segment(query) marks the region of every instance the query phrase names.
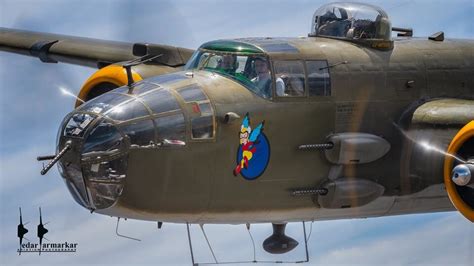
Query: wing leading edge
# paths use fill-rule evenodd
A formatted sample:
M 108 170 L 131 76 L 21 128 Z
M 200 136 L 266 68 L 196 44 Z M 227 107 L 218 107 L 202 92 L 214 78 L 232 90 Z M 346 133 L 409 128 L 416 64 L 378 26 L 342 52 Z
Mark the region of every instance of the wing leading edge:
M 23 55 L 37 57 L 43 62 L 48 63 L 53 63 L 62 62 L 96 68 L 100 68 L 114 63 L 132 60 L 140 57 L 135 55 L 133 51 L 143 53 L 143 48 L 146 48 L 146 52 L 161 56 L 154 59 L 152 63 L 176 67 L 184 65 L 192 54 L 194 50 L 178 47 L 156 44 L 129 43 L 88 38 L 46 33 L 35 32 L 15 29 L 4 28 L 0 28 L 0 51 L 15 53 Z

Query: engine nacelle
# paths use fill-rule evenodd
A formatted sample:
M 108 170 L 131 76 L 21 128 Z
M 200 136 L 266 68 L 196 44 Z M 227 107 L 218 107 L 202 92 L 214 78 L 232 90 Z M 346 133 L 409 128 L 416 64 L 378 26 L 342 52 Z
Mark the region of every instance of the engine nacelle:
M 127 78 L 126 70 L 122 66 L 116 65 L 110 65 L 100 69 L 96 72 L 85 82 L 80 91 L 78 95 L 78 99 L 75 105 L 76 108 L 82 104 L 82 101 L 86 102 L 102 94 L 111 90 L 127 84 L 128 79 Z M 143 79 L 136 71 L 132 70 L 132 75 L 135 82 Z
M 128 84 L 128 80 L 126 70 L 119 64 L 113 64 L 100 69 L 96 72 L 85 82 L 80 91 L 75 106 L 76 108 L 84 102 L 86 102 L 102 94 L 114 89 Z M 134 82 L 136 82 L 149 77 L 175 72 L 181 70 L 181 67 L 172 67 L 161 65 L 150 65 L 142 64 L 131 67 L 132 75 Z
M 402 130 L 405 140 L 402 147 L 400 173 L 402 183 L 401 190 L 411 193 L 419 191 L 429 186 L 443 182 L 450 200 L 455 208 L 464 216 L 474 223 L 474 183 L 470 178 L 474 172 L 474 100 L 442 98 L 419 103 L 409 108 L 399 120 L 404 129 Z
M 470 161 L 474 156 L 474 120 L 473 120 L 462 128 L 455 136 L 452 140 L 448 148 L 447 153 L 450 154 L 445 157 L 444 166 L 444 181 L 449 198 L 457 210 L 464 216 L 472 222 L 474 222 L 474 188 L 470 187 L 468 182 L 457 182 L 457 185 L 453 179 L 456 178 L 456 170 L 453 174 L 453 170 L 456 166 L 459 174 L 464 165 L 469 170 L 471 162 Z

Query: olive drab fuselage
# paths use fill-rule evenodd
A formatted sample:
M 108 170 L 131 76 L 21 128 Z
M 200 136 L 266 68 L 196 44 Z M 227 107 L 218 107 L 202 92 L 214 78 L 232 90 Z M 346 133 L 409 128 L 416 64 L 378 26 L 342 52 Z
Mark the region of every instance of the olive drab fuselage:
M 441 97 L 454 98 L 472 98 L 473 45 L 470 41 L 447 40 L 441 43 L 421 39 L 395 40 L 393 51 L 379 51 L 342 41 L 325 38 L 309 38 L 285 39 L 285 41 L 298 49 L 298 53 L 268 53 L 271 62 L 284 61 L 327 61 L 330 75 L 330 95 L 309 97 L 307 88 L 303 96 L 279 97 L 273 94 L 271 99 L 264 99 L 245 88 L 242 84 L 217 73 L 197 69 L 191 74 L 185 71 L 180 74 L 186 78 L 163 86 L 172 91 L 194 84 L 200 86 L 213 105 L 214 136 L 208 139 L 192 139 L 191 119 L 186 112 L 186 145 L 156 148 L 130 149 L 128 156 L 128 169 L 122 193 L 117 202 L 111 207 L 96 212 L 123 217 L 178 222 L 232 223 L 328 219 L 453 210 L 442 187 L 443 177 L 434 174 L 440 167 L 414 177 L 410 170 L 411 157 L 407 150 L 412 149 L 403 136 L 403 114 L 415 104 Z M 317 188 L 326 182 L 336 167 L 326 157 L 324 151 L 305 151 L 297 149 L 302 144 L 326 143 L 329 136 L 346 132 L 363 132 L 382 137 L 390 144 L 390 151 L 376 161 L 362 164 L 347 164 L 340 167 L 340 177 L 354 178 L 374 181 L 384 187 L 383 195 L 369 204 L 358 207 L 337 209 L 321 208 L 314 196 L 293 196 L 292 190 Z M 270 158 L 264 173 L 255 180 L 248 180 L 232 173 L 237 163 L 242 119 L 249 113 L 253 126 L 265 120 L 264 131 L 270 145 Z M 447 129 L 438 131 L 449 140 L 456 131 Z M 228 113 L 236 113 L 240 118 L 226 123 L 225 118 Z M 179 98 L 181 108 L 187 109 L 187 103 Z
M 412 38 L 413 30 L 393 27 L 386 13 L 378 7 L 359 3 L 330 3 L 318 9 L 313 15 L 309 37 L 285 38 L 246 38 L 206 42 L 195 50 L 159 44 L 117 42 L 0 28 L 0 50 L 36 57 L 47 63 L 63 62 L 99 68 L 82 86 L 74 110 L 65 117 L 59 128 L 56 154 L 43 170 L 43 175 L 57 162 L 59 171 L 75 201 L 91 211 L 110 216 L 165 222 L 188 223 L 243 223 L 304 221 L 381 216 L 454 210 L 453 206 L 470 220 L 474 222 L 473 183 L 466 178 L 462 186 L 451 180 L 451 172 L 470 178 L 474 143 L 474 40 L 444 39 L 444 33 L 439 32 L 427 38 Z M 391 37 L 394 30 L 401 37 Z

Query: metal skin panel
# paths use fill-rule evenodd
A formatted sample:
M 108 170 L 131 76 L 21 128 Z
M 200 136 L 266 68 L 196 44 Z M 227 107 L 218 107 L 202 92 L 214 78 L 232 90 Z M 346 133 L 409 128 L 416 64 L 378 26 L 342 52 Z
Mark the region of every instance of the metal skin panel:
M 203 141 L 186 139 L 187 146 L 181 149 L 133 151 L 130 155 L 129 170 L 123 194 L 115 207 L 109 210 L 97 210 L 104 213 L 114 212 L 114 208 L 126 208 L 133 211 L 133 217 L 143 212 L 152 214 L 164 219 L 172 213 L 177 215 L 207 213 L 213 216 L 233 212 L 258 214 L 259 216 L 274 210 L 275 201 L 279 202 L 281 211 L 295 210 L 314 206 L 310 199 L 297 199 L 281 201 L 282 198 L 291 198 L 287 188 L 304 186 L 308 184 L 314 185 L 322 180 L 311 175 L 321 169 L 328 171 L 329 166 L 323 157 L 300 153 L 294 147 L 301 143 L 310 141 L 317 136 L 306 130 L 305 119 L 292 119 L 294 115 L 309 115 L 307 119 L 313 119 L 326 127 L 332 127 L 334 119 L 326 113 L 333 113 L 332 103 L 318 105 L 295 103 L 286 103 L 276 104 L 258 97 L 239 84 L 217 75 L 205 72 L 196 72 L 191 80 L 185 80 L 169 86 L 172 89 L 186 86 L 193 83 L 198 83 L 213 102 L 215 106 L 218 128 L 216 140 Z M 254 181 L 248 181 L 239 176 L 234 177 L 231 170 L 235 167 L 238 144 L 238 133 L 240 129 L 240 121 L 230 124 L 222 124 L 224 115 L 230 111 L 240 114 L 250 112 L 253 123 L 266 119 L 264 114 L 270 112 L 275 119 L 266 120 L 265 132 L 269 137 L 272 153 L 269 166 L 263 175 Z M 227 103 L 230 97 L 223 97 L 221 92 L 225 89 L 226 93 L 240 95 L 241 104 Z M 305 165 L 303 174 L 298 177 L 291 178 L 295 168 L 300 168 Z M 286 129 L 293 129 L 294 133 L 289 139 Z M 309 128 L 318 131 L 318 124 L 313 123 Z M 326 136 L 322 131 L 318 138 L 323 142 Z M 207 82 L 214 76 L 215 81 L 211 87 Z M 283 168 L 271 167 L 284 164 Z M 287 112 L 288 109 L 294 109 L 292 113 Z M 182 167 L 183 163 L 190 167 Z
M 414 124 L 448 125 L 464 125 L 473 120 L 474 120 L 474 101 L 470 100 L 456 99 L 442 99 L 438 100 L 434 100 L 426 103 L 417 108 L 413 115 L 412 122 Z

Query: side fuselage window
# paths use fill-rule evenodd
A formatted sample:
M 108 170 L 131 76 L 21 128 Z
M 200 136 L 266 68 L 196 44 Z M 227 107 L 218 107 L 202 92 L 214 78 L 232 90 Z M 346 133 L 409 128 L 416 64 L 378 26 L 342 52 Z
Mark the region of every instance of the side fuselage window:
M 191 85 L 178 90 L 178 92 L 185 102 L 191 117 L 192 139 L 212 139 L 214 136 L 214 130 L 215 125 L 214 120 L 214 112 L 209 100 L 200 87 L 194 84 Z
M 331 85 L 330 78 L 329 69 L 327 61 L 323 60 L 319 60 L 317 61 L 306 61 L 306 65 L 308 74 L 308 82 L 309 96 L 331 96 Z
M 284 97 L 305 96 L 305 76 L 303 62 L 299 61 L 292 60 L 290 61 L 275 61 L 274 66 L 276 85 L 276 95 L 280 97 Z

